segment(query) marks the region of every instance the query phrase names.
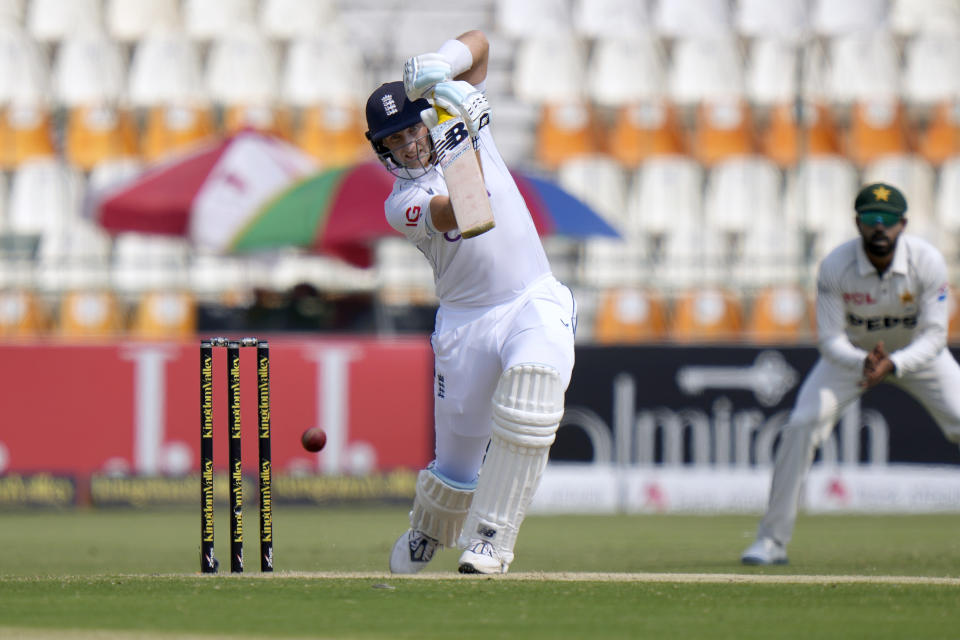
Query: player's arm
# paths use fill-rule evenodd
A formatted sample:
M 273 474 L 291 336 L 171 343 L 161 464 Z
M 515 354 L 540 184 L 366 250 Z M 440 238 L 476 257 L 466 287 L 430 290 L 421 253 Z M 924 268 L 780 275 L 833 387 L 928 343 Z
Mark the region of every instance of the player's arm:
M 430 208 L 431 224 L 436 231 L 443 233 L 457 229 L 457 224 L 452 205 L 449 196 L 443 195 L 439 195 L 433 197 L 430 201 Z
M 834 277 L 826 260 L 821 266 L 817 282 L 817 300 L 816 305 L 818 348 L 822 356 L 828 361 L 858 373 L 862 372 L 866 363 L 868 352 L 855 346 L 845 334 L 846 320 L 841 288 Z
M 947 298 L 949 289 L 946 264 L 938 252 L 920 263 L 919 269 L 923 272 L 923 290 L 920 296 L 915 337 L 907 346 L 891 353 L 889 357 L 895 368 L 895 375 L 899 377 L 906 373 L 916 371 L 927 365 L 946 347 L 948 330 L 948 303 Z

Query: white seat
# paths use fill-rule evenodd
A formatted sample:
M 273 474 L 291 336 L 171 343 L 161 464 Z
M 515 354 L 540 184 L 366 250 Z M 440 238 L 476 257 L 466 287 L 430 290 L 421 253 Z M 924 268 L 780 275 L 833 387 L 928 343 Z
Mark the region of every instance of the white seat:
M 132 105 L 143 108 L 172 104 L 189 104 L 205 101 L 205 93 L 201 63 L 197 45 L 180 30 L 170 29 L 158 29 L 152 31 L 137 43 L 133 52 L 128 79 L 128 94 Z
M 126 0 L 106 0 L 105 11 L 105 21 L 107 30 L 113 38 L 122 42 L 132 42 L 140 39 L 147 35 L 151 30 L 158 28 L 177 28 L 180 24 L 179 0 L 140 0 L 133 2 Z
M 903 91 L 905 100 L 910 104 L 927 106 L 950 99 L 960 98 L 960 77 L 956 74 L 960 66 L 960 40 L 957 35 L 946 32 L 920 33 L 907 42 L 904 49 Z
M 581 98 L 584 92 L 584 76 L 586 64 L 586 50 L 582 40 L 569 34 L 555 34 L 528 38 L 519 43 L 513 76 L 514 93 L 520 99 L 531 104 L 539 104 L 555 102 L 564 102 Z
M 563 32 L 572 31 L 572 20 L 567 0 L 527 0 L 521 3 L 514 0 L 496 0 L 494 11 L 496 31 L 510 38 L 524 38 Z
M 804 36 L 809 26 L 808 0 L 780 0 L 774 3 L 767 0 L 737 0 L 733 22 L 735 27 L 742 35 L 753 38 L 761 38 L 794 43 Z
M 23 104 L 33 104 L 45 100 L 49 93 L 48 84 L 48 67 L 45 56 L 36 42 L 18 25 L 3 23 L 0 27 L 0 104 L 18 103 Z
M 390 32 L 399 34 L 412 33 L 434 34 L 435 42 L 434 47 L 439 47 L 446 38 L 453 37 L 472 28 L 482 27 L 488 20 L 488 12 L 479 7 L 454 9 L 450 8 L 440 9 L 439 5 L 431 4 L 421 7 L 405 5 L 403 10 L 396 12 L 390 26 Z M 424 53 L 424 41 L 415 38 L 397 37 L 388 41 L 388 59 L 402 62 L 414 56 Z M 528 34 L 537 34 L 539 29 L 527 29 Z M 400 69 L 394 65 L 395 73 L 399 73 Z M 570 31 L 568 27 L 564 32 Z
M 333 0 L 262 0 L 259 11 L 258 22 L 262 32 L 271 39 L 288 40 L 304 37 L 308 37 L 336 18 L 337 10 Z
M 0 24 L 18 26 L 22 25 L 24 21 L 24 8 L 25 0 L 0 0 Z
M 227 255 L 222 255 L 204 251 L 194 251 L 187 267 L 187 287 L 202 299 L 218 300 L 225 295 L 235 295 L 250 288 L 249 270 L 246 260 L 242 257 Z
M 56 101 L 69 107 L 118 102 L 124 92 L 126 75 L 125 59 L 119 45 L 100 29 L 80 29 L 65 37 L 53 63 L 52 76 L 52 90 Z
M 627 203 L 627 223 L 625 227 L 628 234 L 672 235 L 677 227 L 699 227 L 702 217 L 703 195 L 703 170 L 700 164 L 689 156 L 667 155 L 649 158 L 636 170 L 630 188 Z
M 916 154 L 894 154 L 884 156 L 863 168 L 862 183 L 884 182 L 898 187 L 907 199 L 908 207 L 907 215 L 909 232 L 933 241 L 937 238 L 937 228 L 935 216 L 935 171 L 928 161 Z
M 588 61 L 586 78 L 589 95 L 596 104 L 606 107 L 616 107 L 647 99 L 660 98 L 665 94 L 667 65 L 664 52 L 656 37 L 644 30 L 631 35 L 612 35 L 598 40 Z
M 762 106 L 768 106 L 790 102 L 796 98 L 798 76 L 797 71 L 798 53 L 795 45 L 786 39 L 771 37 L 759 37 L 751 41 L 745 71 L 745 84 L 746 96 L 751 103 Z
M 354 292 L 375 290 L 376 280 L 373 269 L 361 269 L 339 259 L 296 251 L 282 253 L 270 269 L 270 284 L 276 291 L 289 289 L 300 283 L 307 282 L 321 290 L 331 292 Z
M 436 300 L 433 271 L 429 264 L 417 247 L 404 238 L 388 237 L 378 241 L 375 246 L 375 263 L 376 285 L 380 293 L 381 300 L 388 305 L 432 302 Z
M 920 34 L 939 33 L 947 33 L 956 36 L 960 33 L 960 3 L 956 0 L 892 0 L 888 18 L 889 24 L 892 30 L 899 35 L 907 37 Z
M 644 244 L 638 240 L 629 238 L 618 239 L 602 237 L 585 238 L 582 251 L 580 282 L 585 285 L 598 288 L 617 287 L 638 287 L 649 280 L 649 269 L 648 258 Z
M 649 28 L 650 20 L 649 10 L 647 3 L 634 0 L 574 0 L 572 21 L 575 31 L 581 35 L 596 40 L 599 44 L 609 37 L 631 37 L 641 34 Z
M 306 107 L 327 103 L 360 104 L 369 85 L 366 81 L 366 73 L 362 57 L 356 48 L 347 44 L 338 33 L 320 32 L 294 39 L 290 44 L 283 62 L 281 85 L 281 96 L 286 103 L 299 107 Z
M 870 32 L 881 28 L 887 18 L 887 6 L 888 0 L 844 0 L 840 2 L 833 0 L 812 0 L 811 15 L 811 26 L 817 34 L 828 37 L 855 32 Z
M 87 182 L 86 190 L 89 195 L 86 205 L 91 207 L 99 196 L 128 182 L 141 174 L 144 166 L 138 159 L 127 157 L 102 162 L 96 165 L 90 172 Z M 93 211 L 84 211 L 87 217 L 93 218 Z
M 212 100 L 224 104 L 273 104 L 277 95 L 279 71 L 277 52 L 274 46 L 252 26 L 234 28 L 230 33 L 220 37 L 212 43 L 207 64 L 205 83 L 208 93 Z
M 741 288 L 757 288 L 777 284 L 789 284 L 799 282 L 804 274 L 806 267 L 804 252 L 805 246 L 804 237 L 798 226 L 778 217 L 762 216 L 750 226 L 744 235 L 741 252 L 732 270 L 733 281 Z
M 776 165 L 766 157 L 757 155 L 731 157 L 721 161 L 708 174 L 704 205 L 704 220 L 709 232 L 743 234 L 763 220 L 780 220 L 781 193 L 780 174 Z
M 830 52 L 829 90 L 831 101 L 842 104 L 877 98 L 887 99 L 897 97 L 900 85 L 900 61 L 896 43 L 891 33 L 886 29 L 876 31 L 852 33 L 834 38 L 829 45 Z
M 726 0 L 670 0 L 658 2 L 652 14 L 652 22 L 656 30 L 662 35 L 676 38 L 699 37 L 714 37 L 726 35 L 731 31 L 732 23 L 731 4 Z
M 672 60 L 669 71 L 669 92 L 672 99 L 680 105 L 691 106 L 703 101 L 735 98 L 744 95 L 743 60 L 736 41 L 732 36 L 688 38 L 677 41 L 674 45 Z
M 103 21 L 101 0 L 33 0 L 27 5 L 26 28 L 33 38 L 40 42 L 55 42 L 79 31 L 91 28 L 101 28 Z
M 114 242 L 111 270 L 112 286 L 120 292 L 127 295 L 135 295 L 149 290 L 178 289 L 185 288 L 189 280 L 189 264 L 190 250 L 187 239 L 127 232 L 116 235 Z
M 627 178 L 621 166 L 612 157 L 605 155 L 578 156 L 566 161 L 558 169 L 557 176 L 560 186 L 587 204 L 608 222 L 618 229 L 622 229 L 625 221 Z
M 251 26 L 256 25 L 255 0 L 184 0 L 181 8 L 183 25 L 187 34 L 193 39 L 205 41 L 227 36 L 236 29 L 245 26 Z
M 83 181 L 78 171 L 57 159 L 51 157 L 27 160 L 14 172 L 10 188 L 10 199 L 7 213 L 10 230 L 19 233 L 48 235 L 60 233 L 78 217 L 83 191 Z
M 960 207 L 955 203 L 960 202 L 960 156 L 953 156 L 944 162 L 940 169 L 940 177 L 937 185 L 935 210 L 937 223 L 946 233 L 942 234 L 941 242 L 936 243 L 945 250 L 948 257 L 957 257 L 957 241 L 960 234 Z

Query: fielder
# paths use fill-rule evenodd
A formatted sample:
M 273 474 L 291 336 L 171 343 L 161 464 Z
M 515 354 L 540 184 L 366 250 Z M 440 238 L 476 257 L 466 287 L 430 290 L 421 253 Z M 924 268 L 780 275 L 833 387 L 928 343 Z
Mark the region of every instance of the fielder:
M 741 555 L 744 565 L 787 564 L 786 547 L 793 533 L 801 484 L 813 458 L 814 450 L 830 433 L 847 406 L 876 384 L 886 381 L 906 390 L 926 408 L 950 441 L 960 442 L 960 368 L 946 347 L 948 279 L 945 261 L 939 251 L 922 239 L 905 234 L 907 202 L 897 188 L 879 182 L 862 188 L 855 201 L 856 223 L 861 237 L 841 244 L 822 261 L 817 282 L 817 323 L 820 357 L 800 389 L 796 404 L 782 433 L 774 467 L 768 508 L 758 528 L 756 541 Z
M 435 357 L 435 460 L 419 473 L 409 529 L 397 539 L 389 559 L 393 573 L 417 573 L 427 565 L 438 548 L 458 545 L 463 551 L 458 563 L 460 573 L 505 573 L 514 558 L 514 547 L 525 512 L 539 483 L 564 407 L 564 395 L 573 370 L 576 308 L 571 291 L 554 278 L 533 221 L 489 131 L 490 109 L 483 92 L 490 46 L 483 32 L 473 30 L 443 44 L 438 51 L 413 57 L 404 65 L 404 80 L 381 85 L 366 104 L 367 135 L 384 166 L 398 178 L 384 206 L 389 223 L 417 246 L 433 267 L 439 306 L 431 341 Z M 445 181 L 436 159 L 427 124 L 436 128 L 436 115 L 427 99 L 464 118 L 478 156 L 495 219 L 495 228 L 470 239 L 460 238 Z

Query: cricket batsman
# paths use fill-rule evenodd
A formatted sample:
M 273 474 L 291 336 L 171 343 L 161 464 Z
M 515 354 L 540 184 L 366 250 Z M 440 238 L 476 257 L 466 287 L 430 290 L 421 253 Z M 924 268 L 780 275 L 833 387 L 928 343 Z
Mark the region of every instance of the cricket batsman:
M 435 357 L 434 401 L 435 459 L 419 473 L 408 528 L 397 539 L 388 561 L 392 572 L 407 574 L 422 571 L 440 547 L 460 547 L 460 573 L 507 573 L 520 527 L 542 474 L 564 409 L 564 395 L 573 370 L 576 306 L 570 290 L 555 279 L 527 207 L 495 145 L 490 126 L 490 110 L 484 91 L 490 45 L 482 31 L 470 31 L 444 43 L 437 51 L 416 56 L 404 64 L 403 81 L 384 84 L 372 93 L 366 105 L 367 135 L 383 165 L 398 178 L 384 208 L 387 221 L 422 252 L 433 268 L 439 305 L 431 341 Z M 482 170 L 483 184 L 496 225 L 476 237 L 462 238 L 447 182 L 430 132 L 440 126 L 433 104 L 464 120 Z
M 960 442 L 960 367 L 946 347 L 949 285 L 945 260 L 938 250 L 920 238 L 905 234 L 907 203 L 900 190 L 888 184 L 878 183 L 864 186 L 855 199 L 855 221 L 860 237 L 841 244 L 822 260 L 817 281 L 817 328 L 820 357 L 804 382 L 782 435 L 775 461 L 767 511 L 759 524 L 756 541 L 741 555 L 744 565 L 787 564 L 786 546 L 791 539 L 795 523 L 800 488 L 817 446 L 829 435 L 845 409 L 865 391 L 883 382 L 903 388 L 924 406 L 950 441 Z

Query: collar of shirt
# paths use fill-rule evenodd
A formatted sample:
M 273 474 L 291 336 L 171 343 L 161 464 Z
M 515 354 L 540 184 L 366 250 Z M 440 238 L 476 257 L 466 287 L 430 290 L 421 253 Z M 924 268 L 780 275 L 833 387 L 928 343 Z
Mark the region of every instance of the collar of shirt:
M 894 256 L 890 266 L 885 273 L 889 272 L 903 274 L 908 274 L 907 263 L 906 250 L 903 246 L 905 243 L 903 234 L 901 234 L 894 250 Z M 862 239 L 856 243 L 856 249 L 858 272 L 860 276 L 865 276 L 878 271 L 869 259 L 863 246 Z

